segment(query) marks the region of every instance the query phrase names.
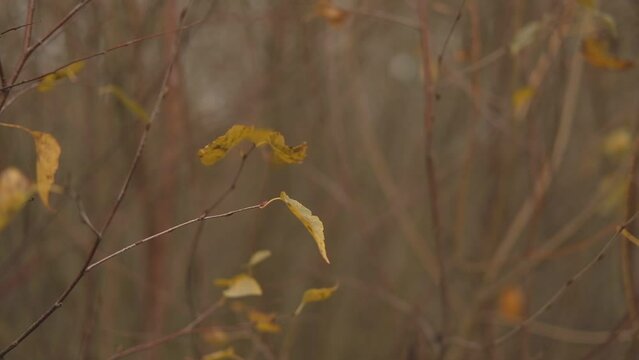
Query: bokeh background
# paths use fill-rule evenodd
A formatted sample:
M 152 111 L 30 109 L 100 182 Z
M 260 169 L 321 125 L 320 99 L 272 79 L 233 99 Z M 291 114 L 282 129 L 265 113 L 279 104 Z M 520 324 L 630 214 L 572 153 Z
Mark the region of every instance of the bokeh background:
M 37 81 L 12 89 L 10 102 L 0 114 L 0 120 L 54 134 L 63 150 L 56 181 L 65 191 L 53 195 L 53 212 L 34 199 L 0 234 L 0 347 L 4 347 L 51 305 L 80 269 L 94 238 L 79 216 L 75 194 L 94 223 L 102 225 L 130 166 L 144 125 L 132 112 L 100 88 L 116 84 L 150 113 L 157 96 L 178 35 L 181 39 L 176 66 L 169 80 L 169 90 L 122 205 L 99 248 L 97 258 L 197 215 L 228 193 L 212 213 L 241 208 L 277 196 L 282 189 L 323 219 L 331 265 L 324 264 L 309 234 L 281 203 L 206 223 L 199 238 L 196 224 L 134 249 L 90 272 L 55 314 L 9 355 L 9 359 L 106 359 L 123 350 L 177 332 L 222 296 L 212 280 L 237 274 L 254 251 L 267 248 L 274 255 L 253 271 L 265 291 L 262 296 L 225 304 L 194 329 L 128 358 L 151 359 L 196 359 L 231 345 L 243 359 L 634 359 L 637 353 L 637 268 L 631 244 L 617 236 L 605 257 L 575 282 L 544 313 L 506 341 L 492 342 L 542 307 L 575 274 L 585 267 L 635 210 L 639 72 L 628 62 L 639 57 L 639 3 L 633 0 L 585 1 L 570 0 L 416 1 L 351 0 L 328 3 L 287 0 L 193 1 L 183 23 L 189 29 L 175 32 L 185 0 L 92 0 L 29 59 L 19 81 L 42 75 L 72 61 L 134 39 L 161 34 L 89 60 L 76 79 L 62 79 L 48 92 L 37 91 Z M 308 158 L 300 165 L 273 165 L 268 149 L 258 148 L 247 155 L 234 187 L 229 191 L 250 144 L 242 145 L 214 167 L 200 165 L 196 151 L 235 124 L 247 124 L 279 130 L 291 145 L 308 142 Z M 14 129 L 0 128 L 0 170 L 13 165 L 35 179 L 34 153 L 32 138 Z M 35 1 L 34 40 L 44 35 L 79 2 L 69 0 Z M 437 250 L 425 163 L 425 113 L 434 115 L 432 148 L 441 232 Z M 0 61 L 9 78 L 22 54 L 23 28 L 0 35 Z M 0 5 L 0 31 L 25 24 L 28 0 L 4 0 Z M 277 314 L 280 333 L 259 333 L 239 311 L 239 305 Z M 309 305 L 298 318 L 291 317 L 305 289 L 338 284 L 340 289 L 327 301 Z M 608 54 L 585 55 L 582 44 L 590 38 L 608 46 Z M 428 36 L 430 67 L 424 71 L 422 36 Z M 427 89 L 435 91 L 434 107 L 425 109 Z M 442 307 L 441 288 L 448 293 Z

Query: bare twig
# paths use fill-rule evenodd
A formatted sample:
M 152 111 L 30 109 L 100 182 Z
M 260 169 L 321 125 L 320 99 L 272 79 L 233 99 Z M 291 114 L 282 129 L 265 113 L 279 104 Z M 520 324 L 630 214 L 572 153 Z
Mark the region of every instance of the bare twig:
M 434 125 L 435 85 L 431 76 L 430 68 L 431 62 L 429 37 L 428 0 L 419 0 L 418 5 L 418 15 L 420 20 L 421 34 L 422 65 L 424 77 L 423 83 L 424 101 L 424 139 L 425 163 L 431 220 L 433 228 L 433 235 L 435 246 L 437 266 L 439 274 L 438 283 L 440 292 L 441 314 L 442 321 L 441 336 L 446 337 L 449 331 L 450 316 L 448 287 L 445 268 L 440 215 L 440 208 L 438 199 L 437 178 L 433 152 L 433 129 Z M 447 348 L 446 344 L 442 344 L 439 358 L 444 359 Z
M 198 325 L 214 314 L 216 310 L 223 306 L 225 302 L 225 298 L 223 297 L 210 306 L 192 321 L 181 329 L 170 334 L 139 344 L 114 354 L 107 359 L 114 360 L 123 358 L 133 354 L 148 350 L 175 339 L 193 332 Z

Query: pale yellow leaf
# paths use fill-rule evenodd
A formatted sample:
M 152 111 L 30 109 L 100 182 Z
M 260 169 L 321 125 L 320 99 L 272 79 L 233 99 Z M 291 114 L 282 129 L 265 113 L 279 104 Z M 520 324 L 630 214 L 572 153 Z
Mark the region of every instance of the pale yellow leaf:
M 307 303 L 323 301 L 331 297 L 336 290 L 338 289 L 339 285 L 335 285 L 334 287 L 326 288 L 312 288 L 305 291 L 302 300 L 299 305 L 295 311 L 295 316 L 299 315 Z
M 214 352 L 214 353 L 209 354 L 202 357 L 202 360 L 217 360 L 240 359 L 240 357 L 236 355 L 234 348 L 232 347 L 227 348 L 227 349 Z
M 286 144 L 283 135 L 273 130 L 256 128 L 252 126 L 238 125 L 234 125 L 223 135 L 219 137 L 198 151 L 198 155 L 203 165 L 212 165 L 224 157 L 234 147 L 244 140 L 248 140 L 254 143 L 256 147 L 264 145 L 269 145 L 273 151 L 275 161 L 288 164 L 301 163 L 306 156 L 307 144 L 303 143 L 297 146 L 291 147 Z
M 623 70 L 631 68 L 634 66 L 634 62 L 630 60 L 622 59 L 616 56 L 610 52 L 610 46 L 609 42 L 603 39 L 593 36 L 583 40 L 582 45 L 582 54 L 588 63 L 599 68 L 611 70 Z
M 126 94 L 123 89 L 115 85 L 110 84 L 100 88 L 100 92 L 104 94 L 110 94 L 114 96 L 123 106 L 144 123 L 148 123 L 150 118 L 148 114 L 140 104 Z
M 637 246 L 639 246 L 639 238 L 638 238 L 627 230 L 628 229 L 624 228 L 621 231 L 621 233 L 626 239 L 630 241 Z
M 2 230 L 23 207 L 29 199 L 33 191 L 29 180 L 17 169 L 13 167 L 10 167 L 0 172 L 0 230 Z
M 224 331 L 218 328 L 212 328 L 204 333 L 203 336 L 204 340 L 209 343 L 219 345 L 228 343 L 230 340 L 230 336 Z
M 262 262 L 271 256 L 271 252 L 268 250 L 257 250 L 251 257 L 248 263 L 247 262 L 247 267 L 251 268 L 258 264 Z
M 240 274 L 228 279 L 217 279 L 214 281 L 214 285 L 227 288 L 223 291 L 223 295 L 228 298 L 236 298 L 248 296 L 258 296 L 262 295 L 262 290 L 258 282 L 252 277 L 246 274 Z
M 61 148 L 57 140 L 50 134 L 45 132 L 35 131 L 19 125 L 3 123 L 0 123 L 0 126 L 19 129 L 30 134 L 34 140 L 36 153 L 37 157 L 36 164 L 37 186 L 38 192 L 42 201 L 47 208 L 50 208 L 49 201 L 49 196 L 55 181 L 55 177 L 59 164 L 59 159 L 61 152 Z
M 51 90 L 55 86 L 56 82 L 62 79 L 67 78 L 73 81 L 77 78 L 77 74 L 83 69 L 85 65 L 85 61 L 81 61 L 70 64 L 66 67 L 55 72 L 51 74 L 46 75 L 40 82 L 37 88 L 39 92 L 45 92 Z
M 311 211 L 299 202 L 289 197 L 285 192 L 281 192 L 280 199 L 285 202 L 290 211 L 297 217 L 312 236 L 316 243 L 319 251 L 324 260 L 328 263 L 330 263 L 328 258 L 325 244 L 324 229 L 323 223 L 317 216 L 313 215 Z

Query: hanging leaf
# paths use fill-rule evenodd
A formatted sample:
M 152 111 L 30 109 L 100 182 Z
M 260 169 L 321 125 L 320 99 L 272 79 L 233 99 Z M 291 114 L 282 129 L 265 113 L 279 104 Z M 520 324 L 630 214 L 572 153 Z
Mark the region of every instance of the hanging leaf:
M 27 178 L 17 169 L 13 167 L 9 167 L 0 173 L 0 232 L 24 206 L 33 192 L 33 188 Z
M 128 110 L 140 120 L 144 123 L 148 123 L 150 118 L 147 113 L 141 105 L 130 97 L 119 87 L 115 85 L 110 84 L 100 88 L 100 92 L 103 94 L 111 94 Z
M 236 298 L 250 296 L 262 296 L 262 290 L 258 282 L 252 277 L 246 274 L 240 274 L 228 279 L 216 279 L 214 283 L 217 286 L 227 288 L 223 291 L 223 295 L 228 298 Z
M 499 296 L 499 312 L 501 316 L 508 321 L 513 322 L 519 322 L 523 317 L 525 309 L 525 295 L 520 287 L 511 286 L 504 289 Z
M 55 86 L 56 82 L 65 78 L 69 78 L 70 80 L 75 81 L 79 72 L 83 69 L 85 65 L 85 61 L 80 61 L 71 64 L 68 66 L 53 73 L 46 75 L 40 82 L 37 88 L 39 92 L 45 92 L 51 90 Z
M 583 40 L 582 45 L 582 54 L 588 63 L 599 68 L 611 70 L 623 70 L 631 68 L 634 66 L 633 61 L 619 58 L 610 52 L 610 46 L 609 42 L 597 37 L 590 37 Z
M 522 27 L 515 35 L 509 46 L 510 51 L 512 55 L 516 55 L 518 53 L 523 49 L 528 46 L 536 39 L 537 35 L 542 28 L 542 24 L 538 21 L 534 21 L 527 24 Z
M 49 200 L 49 195 L 55 181 L 55 177 L 59 164 L 59 158 L 61 153 L 61 149 L 57 140 L 49 133 L 31 130 L 23 126 L 12 124 L 0 123 L 0 126 L 19 129 L 30 134 L 34 140 L 37 157 L 36 163 L 37 189 L 41 199 L 45 206 L 50 209 Z
M 260 332 L 267 333 L 277 333 L 281 332 L 281 326 L 275 322 L 276 314 L 270 313 L 265 313 L 255 310 L 251 310 L 248 314 L 248 318 L 253 324 L 255 329 Z
M 328 258 L 325 244 L 324 229 L 323 223 L 317 216 L 313 215 L 311 211 L 299 202 L 289 197 L 285 192 L 281 192 L 280 199 L 285 202 L 290 211 L 297 217 L 312 236 L 316 243 L 319 251 L 323 259 L 328 263 L 330 263 Z
M 271 256 L 271 252 L 268 250 L 257 250 L 251 257 L 247 265 L 248 268 L 251 268 L 267 259 Z
M 302 300 L 299 305 L 295 311 L 295 316 L 299 315 L 305 306 L 307 304 L 313 302 L 318 302 L 323 301 L 331 297 L 336 290 L 338 289 L 339 285 L 335 285 L 334 287 L 328 288 L 313 288 L 309 289 L 304 292 Z
M 349 16 L 349 12 L 341 8 L 334 5 L 331 1 L 325 0 L 321 0 L 316 3 L 315 10 L 315 14 L 320 17 L 321 17 L 330 24 L 335 26 L 343 24 L 347 20 Z
M 227 360 L 229 359 L 234 360 L 241 359 L 235 352 L 234 348 L 233 347 L 229 347 L 228 349 L 222 350 L 206 355 L 201 359 L 204 360 Z
M 630 241 L 637 246 L 639 246 L 639 238 L 638 238 L 627 230 L 628 229 L 625 228 L 621 229 L 621 235 L 623 235 L 626 239 Z
M 248 140 L 254 143 L 256 147 L 264 145 L 269 145 L 273 151 L 275 161 L 288 164 L 301 163 L 306 156 L 307 144 L 303 143 L 294 147 L 290 147 L 285 144 L 285 140 L 282 134 L 273 130 L 256 128 L 252 126 L 238 125 L 234 125 L 223 135 L 219 137 L 198 151 L 198 155 L 203 165 L 212 165 L 224 157 L 234 147 L 244 140 Z

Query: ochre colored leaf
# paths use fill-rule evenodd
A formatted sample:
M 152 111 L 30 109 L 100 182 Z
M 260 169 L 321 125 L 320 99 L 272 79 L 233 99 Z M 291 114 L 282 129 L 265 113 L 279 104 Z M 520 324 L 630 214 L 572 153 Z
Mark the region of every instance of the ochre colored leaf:
M 46 207 L 50 208 L 49 201 L 49 194 L 55 181 L 55 177 L 59 164 L 59 159 L 61 152 L 60 146 L 56 139 L 50 134 L 44 132 L 32 131 L 31 134 L 34 138 L 37 157 L 36 168 L 38 192 L 42 200 Z
M 232 347 L 227 348 L 227 349 L 214 352 L 214 353 L 209 354 L 202 357 L 202 360 L 229 360 L 240 359 L 240 357 L 236 355 L 235 351 L 233 347 Z
M 238 125 L 234 125 L 223 135 L 219 137 L 198 151 L 198 155 L 203 165 L 213 165 L 227 154 L 229 150 L 244 140 L 248 140 L 254 143 L 256 147 L 264 145 L 268 145 L 272 148 L 275 161 L 288 164 L 301 163 L 306 156 L 307 144 L 303 143 L 297 146 L 293 147 L 286 145 L 283 135 L 273 130 L 256 128 L 252 126 Z
M 315 14 L 320 17 L 321 17 L 329 23 L 333 25 L 341 25 L 347 20 L 349 16 L 349 12 L 341 8 L 334 5 L 331 1 L 325 0 L 321 0 L 316 3 L 315 10 Z
M 248 296 L 258 296 L 262 295 L 262 290 L 258 282 L 252 277 L 246 274 L 240 274 L 228 279 L 217 279 L 214 281 L 214 285 L 227 288 L 223 291 L 223 295 L 228 298 L 236 298 Z
M 537 35 L 542 28 L 542 24 L 536 21 L 527 24 L 522 27 L 515 35 L 509 46 L 510 51 L 513 56 L 529 45 L 536 39 Z
M 141 105 L 126 94 L 123 89 L 115 85 L 107 85 L 100 88 L 100 92 L 104 94 L 111 94 L 128 110 L 140 120 L 144 123 L 148 123 L 150 118 L 148 114 Z
M 627 230 L 628 229 L 624 228 L 621 231 L 621 235 L 623 235 L 626 239 L 630 241 L 637 246 L 639 246 L 639 238 L 638 238 Z
M 508 321 L 513 322 L 520 321 L 523 317 L 525 309 L 525 297 L 521 287 L 506 287 L 500 294 L 499 299 L 499 312 L 502 317 Z
M 577 0 L 578 4 L 579 4 L 585 8 L 590 9 L 595 9 L 596 7 L 596 5 L 595 0 Z
M 248 314 L 248 318 L 253 324 L 255 329 L 260 332 L 267 333 L 276 333 L 281 332 L 281 326 L 275 322 L 276 315 L 272 313 L 265 313 L 255 310 L 251 310 Z
M 46 75 L 40 82 L 37 88 L 39 92 L 45 92 L 51 90 L 55 86 L 56 82 L 62 79 L 68 78 L 73 81 L 77 78 L 77 74 L 83 69 L 85 65 L 85 61 L 81 61 L 70 64 L 66 67 L 55 72 L 51 74 Z
M 583 40 L 582 45 L 582 54 L 588 63 L 599 68 L 611 70 L 620 70 L 629 69 L 635 65 L 632 61 L 619 58 L 610 52 L 610 44 L 606 41 L 597 37 L 590 37 Z
M 37 157 L 36 164 L 37 186 L 38 192 L 42 201 L 47 208 L 50 208 L 49 201 L 49 195 L 55 181 L 55 177 L 59 164 L 59 159 L 61 152 L 61 148 L 57 140 L 49 133 L 31 130 L 23 126 L 12 124 L 0 123 L 1 126 L 18 129 L 26 132 L 30 134 L 34 140 L 36 153 Z
M 251 257 L 248 263 L 247 262 L 247 267 L 251 268 L 258 264 L 262 262 L 271 256 L 271 252 L 268 250 L 257 250 Z
M 316 243 L 319 251 L 323 259 L 328 263 L 330 263 L 328 258 L 325 244 L 324 229 L 323 223 L 317 216 L 313 215 L 311 211 L 299 202 L 289 197 L 285 192 L 281 192 L 280 199 L 285 202 L 290 211 L 299 219 L 312 236 Z
M 295 311 L 295 316 L 299 315 L 307 303 L 323 301 L 331 297 L 336 290 L 338 289 L 339 285 L 335 285 L 334 287 L 326 288 L 312 288 L 305 291 L 302 300 L 299 305 Z
M 17 169 L 13 167 L 10 167 L 0 172 L 0 229 L 1 231 L 24 206 L 33 192 L 33 188 L 27 178 Z

